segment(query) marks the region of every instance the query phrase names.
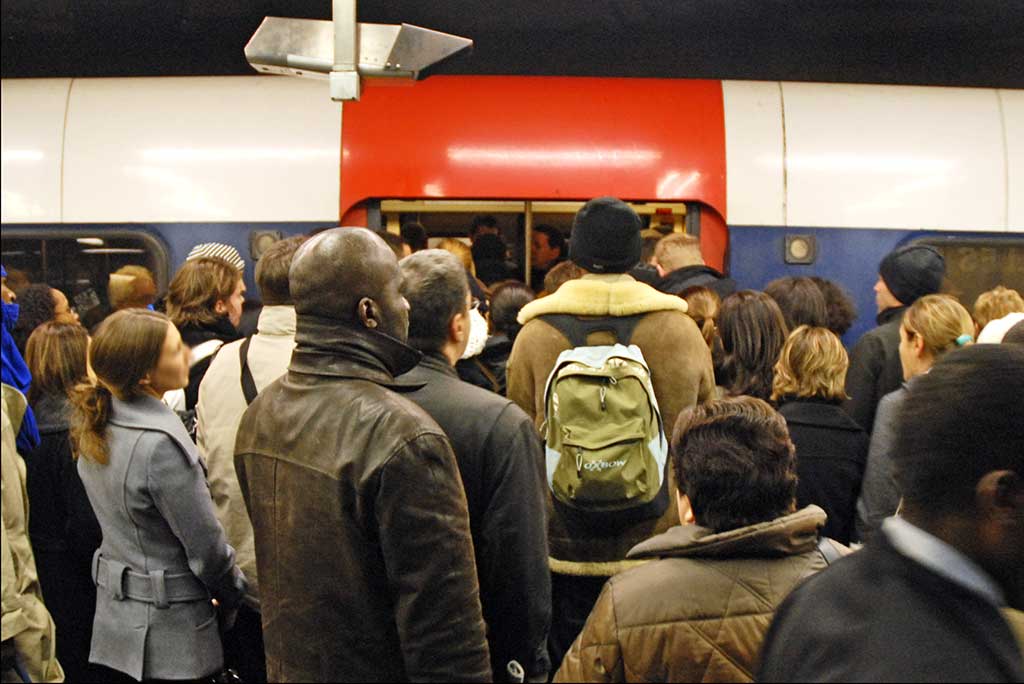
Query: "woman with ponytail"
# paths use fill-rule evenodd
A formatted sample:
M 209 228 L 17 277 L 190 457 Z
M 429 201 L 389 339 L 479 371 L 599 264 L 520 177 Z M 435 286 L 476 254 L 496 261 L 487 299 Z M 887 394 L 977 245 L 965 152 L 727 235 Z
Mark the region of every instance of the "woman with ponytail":
M 915 378 L 928 372 L 941 356 L 950 351 L 973 343 L 974 322 L 967 310 L 954 298 L 948 295 L 935 294 L 921 297 L 905 312 L 899 332 L 900 336 L 899 353 L 905 382 L 902 387 L 882 398 L 876 413 L 863 485 L 857 505 L 857 533 L 862 541 L 868 541 L 886 517 L 892 516 L 898 508 L 901 495 L 895 480 L 892 453 L 898 429 L 897 419 Z
M 102 529 L 103 541 L 91 567 L 98 593 L 89 661 L 113 670 L 112 678 L 127 676 L 137 680 L 201 680 L 217 675 L 224 667 L 218 623 L 229 625 L 235 607 L 244 595 L 245 581 L 215 515 L 199 454 L 178 417 L 160 399 L 164 393 L 184 387 L 188 381 L 188 350 L 174 325 L 162 314 L 142 309 L 126 309 L 113 314 L 98 327 L 88 355 L 97 380 L 80 386 L 75 395 L 71 433 L 79 461 L 78 470 Z

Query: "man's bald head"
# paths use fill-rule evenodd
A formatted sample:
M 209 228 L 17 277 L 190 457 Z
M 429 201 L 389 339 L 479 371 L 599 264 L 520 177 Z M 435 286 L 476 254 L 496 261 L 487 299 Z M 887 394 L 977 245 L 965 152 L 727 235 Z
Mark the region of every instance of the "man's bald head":
M 408 305 L 399 292 L 401 277 L 396 256 L 390 247 L 375 233 L 364 228 L 334 228 L 315 235 L 296 252 L 289 274 L 290 289 L 297 314 L 314 315 L 375 329 L 404 341 L 408 332 Z

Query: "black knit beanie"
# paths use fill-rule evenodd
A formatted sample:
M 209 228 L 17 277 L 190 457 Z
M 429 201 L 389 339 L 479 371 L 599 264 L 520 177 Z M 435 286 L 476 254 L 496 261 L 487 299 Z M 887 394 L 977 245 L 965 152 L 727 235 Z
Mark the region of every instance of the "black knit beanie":
M 945 272 L 944 258 L 935 248 L 924 245 L 906 245 L 888 254 L 882 261 L 879 267 L 879 274 L 895 298 L 908 307 L 921 297 L 939 292 Z
M 640 261 L 642 246 L 640 218 L 632 208 L 620 200 L 612 197 L 601 197 L 590 200 L 575 215 L 569 250 L 570 259 L 579 266 L 593 273 L 626 273 Z

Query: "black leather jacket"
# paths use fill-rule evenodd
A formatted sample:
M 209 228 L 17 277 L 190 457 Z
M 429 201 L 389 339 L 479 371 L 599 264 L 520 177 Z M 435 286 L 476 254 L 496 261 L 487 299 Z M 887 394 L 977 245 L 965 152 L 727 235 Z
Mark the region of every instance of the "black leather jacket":
M 454 456 L 443 432 L 425 412 L 399 394 L 411 388 L 393 379 L 419 362 L 420 354 L 391 337 L 312 316 L 298 315 L 295 351 L 287 374 L 260 393 L 243 417 L 236 446 L 235 466 L 254 528 L 268 674 L 270 681 L 484 681 L 491 677 L 466 500 Z

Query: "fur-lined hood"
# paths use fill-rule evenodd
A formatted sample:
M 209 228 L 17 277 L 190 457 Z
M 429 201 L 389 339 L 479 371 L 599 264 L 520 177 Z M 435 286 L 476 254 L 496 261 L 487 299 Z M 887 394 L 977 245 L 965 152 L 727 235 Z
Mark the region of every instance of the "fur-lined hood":
M 687 302 L 676 296 L 664 294 L 626 274 L 615 274 L 609 275 L 589 274 L 580 279 L 566 282 L 555 293 L 532 302 L 523 307 L 518 316 L 519 323 L 524 325 L 535 318 L 549 314 L 566 314 L 582 316 L 628 316 L 659 311 L 687 311 Z

